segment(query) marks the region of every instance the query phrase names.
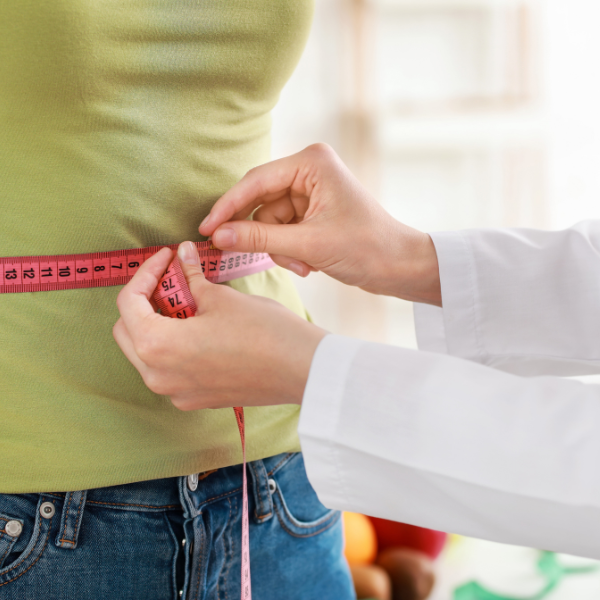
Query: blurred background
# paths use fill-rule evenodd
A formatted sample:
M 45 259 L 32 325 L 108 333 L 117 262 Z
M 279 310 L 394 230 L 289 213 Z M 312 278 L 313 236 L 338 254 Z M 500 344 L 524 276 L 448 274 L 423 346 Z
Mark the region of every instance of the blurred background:
M 315 22 L 306 51 L 273 114 L 273 158 L 288 155 L 318 141 L 329 143 L 392 215 L 407 224 L 426 231 L 476 227 L 566 228 L 581 219 L 600 218 L 600 89 L 597 63 L 600 56 L 600 2 L 587 0 L 316 0 Z M 315 321 L 332 332 L 409 347 L 416 347 L 411 304 L 392 298 L 376 297 L 345 287 L 317 273 L 304 280 L 296 278 L 302 296 Z M 449 544 L 438 563 L 439 577 L 432 598 L 450 600 L 457 585 L 473 578 L 490 582 L 491 587 L 517 597 L 532 597 L 540 585 L 536 551 L 462 539 Z M 566 579 L 547 598 L 592 599 L 600 596 L 600 573 Z

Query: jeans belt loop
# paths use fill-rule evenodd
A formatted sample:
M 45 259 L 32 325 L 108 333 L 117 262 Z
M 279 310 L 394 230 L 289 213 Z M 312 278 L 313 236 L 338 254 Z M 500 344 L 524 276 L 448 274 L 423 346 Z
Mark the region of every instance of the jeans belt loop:
M 270 520 L 273 516 L 274 511 L 272 498 L 269 490 L 268 475 L 266 469 L 262 460 L 257 460 L 249 463 L 248 464 L 252 482 L 254 501 L 255 499 L 254 519 L 260 523 Z
M 70 549 L 74 549 L 77 547 L 78 537 L 83 516 L 87 494 L 87 490 L 66 493 L 63 506 L 60 529 L 55 542 L 58 547 Z

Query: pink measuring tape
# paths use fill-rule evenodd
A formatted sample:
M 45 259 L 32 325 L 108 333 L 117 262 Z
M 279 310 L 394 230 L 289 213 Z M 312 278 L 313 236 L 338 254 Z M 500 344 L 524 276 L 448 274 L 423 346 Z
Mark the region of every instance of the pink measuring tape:
M 154 246 L 146 248 L 72 255 L 11 257 L 0 258 L 0 293 L 20 293 L 124 285 L 132 278 L 141 264 L 165 246 Z M 205 277 L 213 283 L 220 283 L 262 271 L 275 266 L 268 254 L 227 252 L 212 248 L 210 241 L 196 243 Z M 166 246 L 176 251 L 179 245 L 174 244 Z
M 159 282 L 153 296 L 162 313 L 174 318 L 186 319 L 195 315 L 197 308 L 188 286 L 179 261 L 175 258 Z M 240 435 L 243 457 L 243 483 L 242 534 L 241 600 L 251 600 L 250 554 L 249 541 L 248 500 L 247 487 L 244 407 L 233 407 Z M 246 268 L 243 264 L 249 255 L 241 255 L 229 252 L 230 256 L 222 260 L 224 265 L 231 264 L 230 274 L 233 274 L 236 264 L 238 269 L 249 268 L 251 272 L 261 271 L 274 265 L 268 255 L 260 255 Z M 201 258 L 202 266 L 206 276 L 207 269 L 213 264 L 210 260 L 205 264 Z M 227 271 L 224 270 L 222 276 L 226 276 Z
M 126 284 L 138 270 L 141 264 L 165 246 L 155 246 L 146 248 L 87 254 L 68 255 L 0 258 L 0 293 L 16 293 L 49 291 L 121 285 Z M 226 252 L 212 248 L 210 242 L 197 242 L 197 246 L 203 271 L 207 279 L 215 284 L 267 270 L 275 265 L 267 254 Z M 175 258 L 161 278 L 153 296 L 163 315 L 173 318 L 187 319 L 194 316 L 197 308 L 178 260 Z M 241 576 L 241 600 L 251 600 L 250 556 L 244 413 L 243 407 L 234 407 L 234 411 L 242 445 L 243 463 L 242 557 Z M 173 250 L 177 250 L 178 245 L 168 245 Z

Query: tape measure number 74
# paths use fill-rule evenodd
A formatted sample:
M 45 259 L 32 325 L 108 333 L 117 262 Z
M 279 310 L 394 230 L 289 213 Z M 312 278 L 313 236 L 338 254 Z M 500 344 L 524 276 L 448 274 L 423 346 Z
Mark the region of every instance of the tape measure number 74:
M 188 286 L 179 261 L 175 258 L 159 282 L 153 297 L 161 311 L 161 314 L 174 318 L 186 319 L 194 316 L 197 311 L 197 307 Z M 249 541 L 248 500 L 247 486 L 244 415 L 243 407 L 233 407 L 241 440 L 243 459 L 243 496 L 242 517 L 241 596 L 241 600 L 251 600 L 250 554 Z
M 144 261 L 160 250 L 159 246 L 152 247 L 73 255 L 6 257 L 0 257 L 0 294 L 15 293 L 41 292 L 121 285 L 126 284 L 134 275 Z M 210 242 L 196 242 L 206 279 L 216 284 L 263 271 L 275 266 L 267 254 L 223 252 L 212 247 Z M 197 308 L 179 263 L 176 258 L 161 279 L 153 297 L 164 316 L 185 319 L 195 316 Z M 243 459 L 242 565 L 241 570 L 241 600 L 251 600 L 248 504 L 246 464 L 244 412 L 242 407 L 235 407 L 234 411 L 241 439 Z M 168 245 L 174 251 L 178 245 Z

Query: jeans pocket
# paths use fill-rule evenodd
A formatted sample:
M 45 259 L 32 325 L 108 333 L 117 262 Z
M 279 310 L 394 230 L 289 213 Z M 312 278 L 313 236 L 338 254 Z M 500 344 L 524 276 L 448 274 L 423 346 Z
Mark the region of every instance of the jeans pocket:
M 49 518 L 41 516 L 41 509 L 45 502 L 55 507 L 56 499 L 46 498 L 35 494 L 27 495 L 12 495 L 0 494 L 0 526 L 4 526 L 0 543 L 0 597 L 2 597 L 2 587 L 15 580 L 30 570 L 40 559 L 48 543 L 56 509 L 50 510 L 47 506 L 45 513 Z
M 339 521 L 341 513 L 339 511 L 326 508 L 319 500 L 307 477 L 301 453 L 293 454 L 292 456 L 274 472 L 270 474 L 276 485 L 272 495 L 274 509 L 282 528 L 294 537 L 313 537 L 329 529 Z

